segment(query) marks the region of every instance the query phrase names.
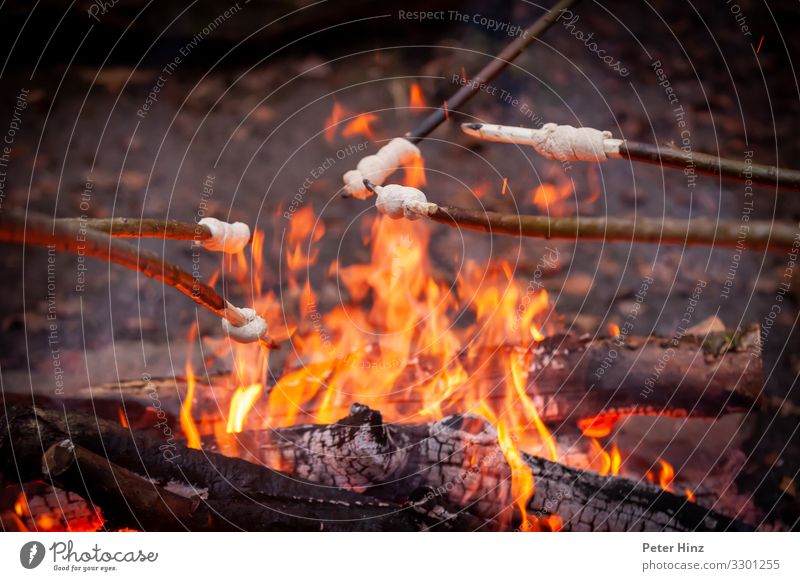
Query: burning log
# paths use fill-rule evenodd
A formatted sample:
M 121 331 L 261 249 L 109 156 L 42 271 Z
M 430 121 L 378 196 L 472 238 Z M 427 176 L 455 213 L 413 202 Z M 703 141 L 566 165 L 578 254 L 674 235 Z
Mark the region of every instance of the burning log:
M 21 482 L 42 478 L 42 452 L 46 451 L 45 465 L 53 478 L 74 491 L 105 502 L 101 509 L 125 520 L 125 510 L 119 510 L 119 501 L 132 502 L 127 518 L 136 518 L 135 511 L 144 501 L 167 505 L 147 508 L 147 523 L 154 524 L 153 514 L 167 515 L 166 520 L 155 525 L 162 530 L 418 530 L 441 524 L 442 528 L 465 527 L 464 520 L 457 518 L 442 524 L 433 516 L 436 508 L 421 503 L 401 505 L 342 490 L 325 488 L 240 459 L 229 458 L 210 452 L 190 449 L 176 441 L 167 442 L 141 435 L 88 415 L 12 407 L 6 409 L 0 425 L 0 476 Z M 163 490 L 175 487 L 188 491 L 194 498 L 181 501 Z M 70 453 L 49 449 L 68 439 L 78 452 Z M 71 477 L 72 471 L 85 468 L 96 477 L 82 480 Z M 108 489 L 116 476 L 123 476 L 117 491 Z
M 525 391 L 542 421 L 553 427 L 577 425 L 591 437 L 602 437 L 610 431 L 617 420 L 628 415 L 641 415 L 702 418 L 718 418 L 724 414 L 748 412 L 760 403 L 763 379 L 758 326 L 741 333 L 715 332 L 702 336 L 686 335 L 680 338 L 628 336 L 597 338 L 569 334 L 552 336 L 534 344 L 528 352 L 531 361 Z M 94 412 L 108 419 L 117 418 L 119 405 L 124 405 L 132 421 L 156 400 L 169 421 L 174 424 L 186 393 L 186 378 L 142 379 L 85 389 L 85 398 L 68 399 L 70 409 L 79 411 L 81 404 L 91 401 L 93 408 L 86 407 L 85 412 Z M 521 403 L 518 397 L 509 398 L 504 386 L 507 370 L 490 362 L 508 359 L 510 354 L 526 354 L 524 350 L 507 346 L 461 353 L 457 362 L 472 378 L 462 387 L 481 394 L 481 399 L 498 409 Z M 424 385 L 441 371 L 442 361 L 418 356 L 405 368 L 395 382 L 396 390 L 406 393 L 402 399 L 392 402 L 404 415 L 417 414 L 427 406 L 420 390 L 406 391 L 407 386 Z M 230 388 L 223 377 L 209 377 L 211 382 L 201 391 L 207 399 L 196 403 L 199 409 L 218 405 Z M 329 402 L 329 413 L 335 417 L 346 416 L 352 401 Z M 270 409 L 270 417 L 279 425 L 283 425 L 288 414 L 298 412 L 292 406 L 285 409 Z M 312 399 L 300 412 L 307 422 L 312 422 L 318 402 Z M 379 395 L 373 398 L 362 392 L 360 396 L 371 406 L 380 407 L 391 403 Z M 4 395 L 9 403 L 30 401 L 30 391 L 15 396 L 7 390 Z M 329 384 L 348 363 L 331 361 Z M 68 402 L 53 402 L 39 395 L 36 404 L 49 408 Z M 440 408 L 448 413 L 461 410 L 444 399 Z M 456 405 L 460 389 L 453 393 Z M 286 375 L 298 370 L 287 368 Z
M 108 523 L 114 523 L 114 528 L 130 527 L 145 530 L 160 530 L 176 520 L 188 523 L 200 503 L 200 497 L 188 498 L 174 493 L 100 456 L 65 439 L 49 447 L 42 457 L 42 473 L 61 489 L 76 493 L 94 504 L 104 507 L 103 515 Z
M 455 415 L 431 424 L 407 425 L 384 424 L 380 413 L 355 403 L 349 416 L 333 425 L 313 425 L 255 432 L 245 435 L 261 460 L 269 465 L 277 465 L 322 484 L 368 491 L 378 497 L 397 497 L 415 489 L 428 499 L 443 497 L 450 503 L 486 519 L 485 528 L 507 527 L 509 504 L 520 499 L 512 498 L 514 472 L 507 461 L 496 432 L 485 419 L 472 415 Z M 587 531 L 703 531 L 748 530 L 748 525 L 708 510 L 652 485 L 616 477 L 607 477 L 566 467 L 557 463 L 520 453 L 526 469 L 532 473 L 534 485 L 525 506 L 529 518 L 543 519 L 557 514 L 564 530 Z
M 508 370 L 500 366 L 488 367 L 492 361 L 508 360 L 509 354 L 530 355 L 530 365 L 525 393 L 535 407 L 541 420 L 552 426 L 583 422 L 590 418 L 595 433 L 604 424 L 609 431 L 616 420 L 626 415 L 659 415 L 676 417 L 717 418 L 722 415 L 750 411 L 758 400 L 763 387 L 762 363 L 759 342 L 759 330 L 757 326 L 742 333 L 728 332 L 709 333 L 705 336 L 659 337 L 624 336 L 607 338 L 577 337 L 571 334 L 547 337 L 527 350 L 506 346 L 461 353 L 458 362 L 471 379 L 453 393 L 453 400 L 458 404 L 460 388 L 481 394 L 482 401 L 494 404 L 493 409 L 522 404 L 518 397 L 509 398 L 505 386 Z M 424 409 L 426 405 L 420 390 L 407 391 L 408 386 L 423 385 L 441 371 L 442 361 L 420 357 L 413 360 L 394 383 L 394 390 L 405 394 L 398 405 L 404 417 Z M 388 404 L 381 396 L 371 397 L 362 391 L 360 395 L 371 406 L 379 407 Z M 351 402 L 344 402 L 330 413 L 345 416 Z M 461 409 L 448 407 L 449 399 L 440 402 L 442 410 L 457 411 Z M 281 422 L 280 410 L 271 410 L 273 420 Z

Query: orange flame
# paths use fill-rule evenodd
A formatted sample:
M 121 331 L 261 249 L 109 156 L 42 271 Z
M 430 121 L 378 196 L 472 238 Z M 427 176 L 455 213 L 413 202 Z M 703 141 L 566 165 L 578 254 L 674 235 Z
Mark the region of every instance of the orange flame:
M 572 196 L 573 189 L 570 181 L 565 179 L 558 185 L 545 182 L 536 187 L 532 193 L 532 201 L 540 211 L 549 215 L 557 217 L 561 217 L 565 216 L 570 212 L 567 204 L 563 202 Z
M 608 324 L 608 329 L 611 337 L 617 337 L 620 335 L 621 331 L 620 327 L 616 324 L 612 322 Z
M 200 449 L 201 445 L 199 432 L 192 416 L 192 410 L 195 392 L 195 376 L 193 370 L 189 361 L 187 359 L 186 368 L 186 373 L 187 389 L 184 400 L 181 405 L 180 418 L 180 424 L 185 436 L 187 440 L 187 445 L 189 448 Z
M 239 387 L 232 397 L 229 411 L 226 431 L 229 433 L 238 433 L 242 431 L 246 418 L 262 391 L 262 384 L 254 384 L 247 387 Z
M 425 171 L 424 161 L 421 156 L 415 156 L 413 160 L 404 167 L 405 176 L 404 181 L 405 185 L 416 188 L 420 188 L 427 183 Z
M 324 132 L 325 138 L 330 144 L 334 141 L 339 123 L 348 115 L 348 111 L 341 105 L 337 102 L 334 103 L 330 116 L 325 119 L 325 127 Z
M 675 473 L 672 465 L 661 458 L 659 461 L 661 470 L 659 474 L 658 481 L 662 489 L 670 492 L 674 492 L 674 489 L 672 485 Z
M 498 443 L 511 469 L 512 477 L 512 497 L 519 510 L 522 520 L 520 531 L 530 531 L 535 529 L 535 521 L 528 515 L 527 506 L 534 493 L 534 481 L 532 472 L 523 459 L 504 421 L 497 423 Z
M 375 138 L 372 128 L 372 124 L 376 122 L 378 119 L 377 115 L 370 113 L 365 113 L 357 116 L 346 124 L 341 132 L 343 137 L 363 136 L 373 141 Z
M 426 102 L 424 98 L 422 90 L 420 86 L 417 82 L 413 82 L 410 87 L 409 94 L 409 108 L 426 108 L 427 106 Z

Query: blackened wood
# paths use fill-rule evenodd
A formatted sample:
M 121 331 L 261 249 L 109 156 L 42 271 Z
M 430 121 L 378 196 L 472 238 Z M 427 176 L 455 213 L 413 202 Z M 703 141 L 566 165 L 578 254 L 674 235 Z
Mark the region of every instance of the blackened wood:
M 49 447 L 42 458 L 42 474 L 63 490 L 73 492 L 102 508 L 104 518 L 112 529 L 129 527 L 147 531 L 172 530 L 177 520 L 188 524 L 200 503 L 200 497 L 188 498 L 174 493 L 80 446 L 75 446 L 68 438 Z
M 351 415 L 336 424 L 295 427 L 247 434 L 251 446 L 259 448 L 263 462 L 280 463 L 286 468 L 300 471 L 306 479 L 367 491 L 373 496 L 392 496 L 424 489 L 429 500 L 439 497 L 484 519 L 486 528 L 507 527 L 509 510 L 514 500 L 511 496 L 511 470 L 497 441 L 497 432 L 481 417 L 470 415 L 455 415 L 431 424 L 405 425 L 383 424 L 378 413 L 356 404 Z M 750 530 L 748 525 L 699 506 L 650 484 L 573 469 L 544 459 L 522 454 L 534 477 L 535 492 L 528 504 L 529 514 L 540 517 L 556 514 L 563 520 L 564 530 L 657 531 L 701 531 Z M 373 485 L 365 485 L 367 472 Z
M 208 497 L 195 511 L 188 525 L 176 519 L 169 526 L 177 530 L 185 527 L 194 530 L 421 530 L 439 523 L 409 504 L 404 506 L 339 489 L 326 487 L 240 459 L 225 457 L 211 452 L 189 449 L 180 442 L 159 440 L 123 429 L 114 424 L 83 414 L 8 407 L 0 417 L 0 478 L 19 484 L 38 478 L 41 473 L 41 456 L 49 447 L 68 438 L 75 444 L 84 447 L 118 465 L 165 486 L 173 481 Z

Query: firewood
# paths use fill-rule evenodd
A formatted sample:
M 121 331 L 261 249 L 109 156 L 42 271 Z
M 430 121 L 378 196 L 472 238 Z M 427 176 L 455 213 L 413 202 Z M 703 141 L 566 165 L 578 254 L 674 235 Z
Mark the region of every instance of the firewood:
M 729 331 L 708 333 L 704 336 L 684 335 L 680 337 L 632 336 L 597 338 L 570 334 L 550 336 L 532 346 L 532 366 L 529 371 L 526 391 L 544 422 L 554 428 L 596 425 L 613 426 L 615 421 L 627 415 L 669 416 L 714 419 L 726 414 L 747 412 L 762 404 L 763 377 L 758 326 L 739 333 Z M 49 409 L 66 404 L 74 411 L 94 412 L 109 420 L 118 419 L 118 405 L 124 404 L 133 420 L 157 399 L 173 428 L 186 392 L 185 377 L 125 381 L 88 388 L 68 400 L 53 400 L 41 395 L 35 397 L 36 404 Z M 486 363 L 515 349 L 509 345 L 460 354 L 459 362 L 469 375 L 479 364 L 485 369 L 479 380 L 472 378 L 467 388 L 485 393 L 484 400 L 495 408 L 509 405 L 503 370 L 493 368 L 488 372 Z M 439 371 L 442 361 L 417 356 L 396 380 L 396 386 L 422 385 Z M 230 388 L 224 378 L 212 376 L 200 392 L 207 399 L 195 401 L 196 409 L 216 408 Z M 425 406 L 419 390 L 404 395 L 402 409 L 409 414 L 417 412 Z M 9 387 L 3 395 L 8 403 L 30 402 L 30 391 L 15 395 Z M 334 414 L 342 417 L 348 414 L 350 402 L 330 406 Z M 300 415 L 312 423 L 316 400 L 312 400 Z M 290 410 L 273 409 L 269 415 L 279 424 Z M 441 408 L 450 414 L 455 410 L 444 401 Z M 381 402 L 377 399 L 366 403 L 379 408 Z
M 674 417 L 717 418 L 722 415 L 749 411 L 758 402 L 763 386 L 763 378 L 759 328 L 755 326 L 740 333 L 729 331 L 698 336 L 625 336 L 604 338 L 563 334 L 551 336 L 531 346 L 532 355 L 526 390 L 543 421 L 556 427 L 590 418 L 612 421 L 626 415 L 664 415 Z M 516 349 L 510 345 L 461 353 L 458 361 L 471 378 L 465 388 L 483 394 L 484 401 L 507 406 L 507 371 L 486 364 Z M 416 357 L 396 380 L 395 388 L 423 384 L 440 370 L 442 361 Z M 425 407 L 418 389 L 404 395 L 401 407 L 406 414 L 412 414 Z M 338 407 L 332 412 L 343 416 L 348 413 L 348 407 Z M 281 410 L 269 410 L 274 420 L 281 421 Z M 376 407 L 380 406 L 380 397 L 364 403 Z M 310 422 L 316 404 L 312 402 L 308 408 Z M 480 376 L 473 373 L 478 366 L 482 369 Z M 441 409 L 448 411 L 446 400 Z
M 431 424 L 407 425 L 384 424 L 379 413 L 356 404 L 348 417 L 335 424 L 286 428 L 247 434 L 252 445 L 259 448 L 262 461 L 296 471 L 310 480 L 367 491 L 371 494 L 396 496 L 400 491 L 426 489 L 428 498 L 443 496 L 448 502 L 486 518 L 487 526 L 506 521 L 503 517 L 511 502 L 511 470 L 497 441 L 497 434 L 484 418 L 471 415 L 455 415 Z M 703 531 L 748 530 L 748 525 L 699 506 L 650 484 L 578 470 L 523 453 L 522 457 L 534 476 L 535 491 L 527 506 L 529 514 L 541 517 L 557 514 L 562 520 L 564 530 L 587 531 Z
M 112 528 L 134 528 L 151 531 L 169 529 L 176 519 L 181 522 L 188 522 L 200 503 L 200 497 L 188 498 L 174 493 L 80 446 L 75 446 L 68 438 L 49 447 L 41 458 L 43 475 L 64 490 L 76 493 L 93 503 L 104 508 L 103 515 L 108 523 L 113 523 Z
M 117 473 L 121 468 L 131 472 L 126 481 L 128 487 L 136 485 L 137 474 L 152 480 L 160 487 L 179 485 L 202 498 L 185 521 L 186 512 L 177 513 L 167 522 L 157 525 L 160 530 L 349 530 L 355 531 L 445 529 L 473 527 L 471 517 L 446 514 L 449 518 L 444 523 L 437 514 L 443 513 L 429 502 L 397 503 L 339 489 L 323 487 L 296 477 L 236 458 L 228 458 L 212 452 L 190 449 L 178 441 L 164 441 L 140 434 L 88 415 L 64 411 L 56 412 L 20 407 L 6 407 L 0 421 L 0 481 L 7 480 L 18 484 L 41 478 L 42 451 L 67 439 L 77 446 L 101 456 L 100 460 L 91 459 L 92 467 L 101 477 L 78 484 L 67 478 L 65 483 L 80 486 L 87 495 L 103 497 L 102 489 L 112 476 L 107 470 Z M 124 489 L 119 493 L 126 498 L 130 493 L 140 499 L 142 492 Z M 126 514 L 111 505 L 114 515 Z M 99 505 L 105 513 L 110 506 Z M 68 473 L 72 465 L 64 461 Z

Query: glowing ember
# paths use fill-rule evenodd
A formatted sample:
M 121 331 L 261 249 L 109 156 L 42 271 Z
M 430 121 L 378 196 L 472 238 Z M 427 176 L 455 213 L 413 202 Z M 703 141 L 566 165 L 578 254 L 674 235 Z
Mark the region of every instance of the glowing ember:
M 608 436 L 614 428 L 617 422 L 621 417 L 617 414 L 605 414 L 578 420 L 578 426 L 584 436 L 591 438 L 602 438 Z

